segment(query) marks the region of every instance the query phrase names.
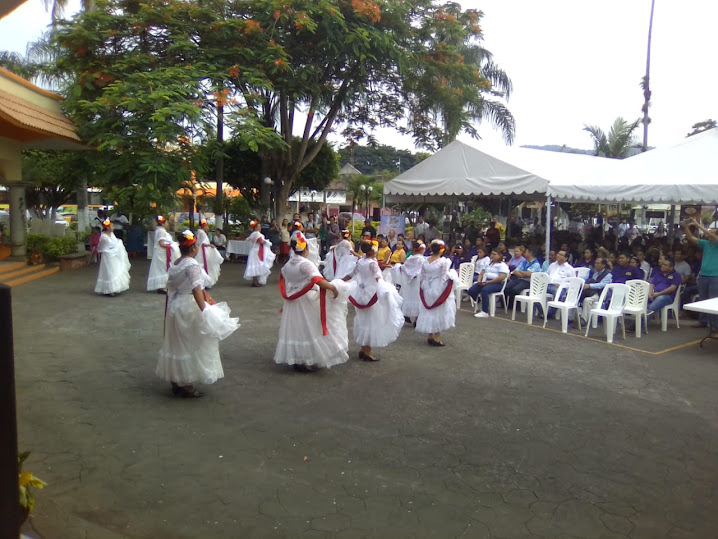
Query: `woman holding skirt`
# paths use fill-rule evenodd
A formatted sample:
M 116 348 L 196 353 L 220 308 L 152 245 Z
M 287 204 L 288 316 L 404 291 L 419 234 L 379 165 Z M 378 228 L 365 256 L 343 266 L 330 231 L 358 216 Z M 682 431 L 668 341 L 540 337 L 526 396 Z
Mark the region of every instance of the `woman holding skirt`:
M 113 226 L 108 218 L 102 224 L 103 229 L 96 252 L 100 253 L 100 266 L 95 289 L 95 293 L 113 297 L 117 294 L 128 289 L 130 281 L 130 262 L 123 242 L 114 235 Z
M 274 358 L 276 364 L 294 365 L 295 370 L 302 372 L 311 372 L 319 368 L 328 368 L 346 362 L 348 358 L 348 334 L 346 324 L 348 285 L 342 281 L 336 280 L 331 283 L 323 278 L 317 268 L 308 258 L 308 242 L 301 231 L 295 231 L 290 241 L 290 259 L 280 272 L 280 290 L 284 301 L 277 345 Z
M 180 254 L 177 243 L 172 241 L 172 238 L 165 228 L 165 217 L 159 214 L 156 218 L 157 225 L 154 235 L 154 246 L 148 279 L 147 284 L 147 291 L 157 290 L 158 293 L 166 293 L 166 286 L 168 275 L 168 271 L 171 263 L 178 259 Z
M 325 260 L 323 274 L 328 280 L 339 279 L 347 280 L 353 274 L 359 255 L 354 252 L 354 247 L 350 240 L 351 236 L 348 230 L 342 230 L 342 240 L 334 246 L 330 248 Z
M 200 220 L 200 227 L 196 234 L 198 249 L 196 259 L 200 265 L 209 276 L 209 282 L 206 288 L 210 288 L 217 283 L 220 273 L 220 265 L 224 262 L 224 258 L 214 245 L 211 244 L 208 234 L 209 226 L 205 218 Z
M 376 256 L 378 245 L 377 240 L 363 241 L 360 248 L 365 256 L 357 261 L 353 275 L 351 293 L 348 300 L 356 307 L 356 314 L 354 320 L 354 336 L 357 344 L 361 346 L 358 358 L 368 361 L 380 361 L 372 352 L 373 348 L 387 346 L 396 340 L 404 323 L 401 307 L 402 300 L 394 286 L 384 280 Z
M 249 225 L 253 231 L 247 239 L 250 243 L 250 250 L 248 255 L 246 267 L 244 275 L 244 280 L 251 280 L 253 287 L 265 286 L 275 259 L 275 254 L 271 251 L 272 244 L 261 233 L 261 224 L 256 220 L 252 220 Z
M 423 255 L 423 250 L 418 242 L 413 242 L 412 255 L 407 258 L 404 264 L 397 264 L 392 269 L 392 278 L 395 284 L 400 286 L 400 294 L 402 298 L 401 308 L 406 322 L 411 323 L 414 317 L 414 325 L 419 314 L 421 305 L 420 292 L 420 278 L 426 259 Z
M 456 272 L 450 269 L 451 261 L 447 258 L 442 257 L 445 247 L 443 240 L 433 240 L 430 246 L 431 254 L 427 259 L 422 269 L 419 291 L 420 295 L 420 307 L 416 325 L 416 332 L 429 334 L 428 344 L 434 346 L 445 346 L 441 339 L 441 332 L 455 326 L 456 306 L 453 296 L 453 287 L 458 278 Z
M 167 282 L 168 294 L 165 310 L 164 337 L 155 374 L 160 378 L 171 383 L 174 395 L 186 398 L 198 398 L 205 395 L 193 387 L 195 383 L 211 384 L 224 376 L 219 351 L 219 341 L 227 337 L 239 327 L 239 318 L 230 318 L 227 303 L 216 304 L 204 290 L 210 280 L 195 258 L 198 251 L 198 245 L 192 232 L 185 230 L 181 236 L 179 246 L 181 257 L 171 265 Z

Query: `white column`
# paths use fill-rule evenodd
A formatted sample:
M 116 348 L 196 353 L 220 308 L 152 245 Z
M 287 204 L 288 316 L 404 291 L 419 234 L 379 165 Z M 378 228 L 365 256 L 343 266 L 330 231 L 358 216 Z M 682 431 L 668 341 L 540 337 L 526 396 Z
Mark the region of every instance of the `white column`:
M 27 208 L 25 190 L 25 184 L 11 183 L 8 187 L 10 195 L 10 226 L 11 256 L 23 257 L 27 255 L 26 243 L 27 229 L 26 212 Z
M 545 247 L 545 254 L 547 260 L 548 258 L 549 252 L 551 249 L 551 228 L 552 220 L 551 211 L 552 199 L 550 195 L 548 195 L 546 205 L 546 214 L 545 237 L 546 242 Z

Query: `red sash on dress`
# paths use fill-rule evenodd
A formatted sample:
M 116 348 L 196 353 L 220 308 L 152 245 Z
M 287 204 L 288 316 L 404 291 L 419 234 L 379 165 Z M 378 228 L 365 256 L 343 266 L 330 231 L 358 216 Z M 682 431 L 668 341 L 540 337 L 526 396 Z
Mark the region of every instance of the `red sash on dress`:
M 204 264 L 204 271 L 208 273 L 207 257 L 205 249 L 209 246 L 206 244 L 202 244 L 202 252 Z
M 357 303 L 355 299 L 351 296 L 349 296 L 349 301 L 358 309 L 364 309 L 372 307 L 377 301 L 378 299 L 377 293 L 375 293 L 367 304 L 363 305 Z
M 166 271 L 168 271 L 170 266 L 171 260 L 171 252 L 172 252 L 170 243 L 165 245 L 166 255 Z
M 292 301 L 301 297 L 311 290 L 314 286 L 316 284 L 324 280 L 324 278 L 320 276 L 313 277 L 309 283 L 303 288 L 297 292 L 289 296 L 287 296 L 284 278 L 280 271 L 279 288 L 283 298 L 288 301 Z M 320 287 L 320 317 L 323 335 L 327 335 L 328 333 L 326 313 L 326 290 Z
M 443 304 L 447 299 L 452 292 L 453 284 L 453 280 L 449 280 L 449 281 L 445 289 L 433 305 L 430 306 L 426 304 L 423 289 L 420 288 L 420 296 L 422 303 L 427 310 L 431 310 L 436 308 Z
M 336 278 L 337 263 L 336 258 L 336 252 L 334 252 L 332 258 L 333 262 L 333 266 L 334 276 Z
M 259 245 L 258 258 L 260 261 L 264 261 L 264 240 L 263 238 L 259 238 L 255 241 L 260 244 Z

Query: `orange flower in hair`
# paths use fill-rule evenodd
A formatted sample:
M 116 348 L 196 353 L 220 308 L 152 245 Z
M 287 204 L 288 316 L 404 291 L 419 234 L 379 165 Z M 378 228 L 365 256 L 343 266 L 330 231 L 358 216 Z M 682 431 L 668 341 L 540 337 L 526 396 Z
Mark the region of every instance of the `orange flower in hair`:
M 307 242 L 305 237 L 300 232 L 296 232 L 296 249 L 300 251 L 301 251 L 305 250 L 307 246 Z
M 109 229 L 111 225 L 111 223 L 109 219 L 105 219 L 102 223 L 104 229 Z
M 201 219 L 200 222 L 200 226 L 206 226 L 208 223 L 206 219 Z
M 294 227 L 298 229 L 299 230 L 303 230 L 304 228 L 302 223 L 300 222 L 302 221 L 294 221 Z
M 351 233 L 347 230 L 345 229 L 346 230 L 342 230 L 341 234 L 344 239 L 347 239 L 351 237 Z
M 180 241 L 181 245 L 185 246 L 189 246 L 193 245 L 196 241 L 196 237 L 190 230 L 186 230 L 181 233 L 181 239 Z
M 253 229 L 257 226 L 258 222 L 256 219 L 254 219 L 250 221 L 249 226 L 252 230 Z
M 159 223 L 164 223 L 165 221 L 165 217 L 162 215 L 157 215 L 156 217 L 156 221 Z

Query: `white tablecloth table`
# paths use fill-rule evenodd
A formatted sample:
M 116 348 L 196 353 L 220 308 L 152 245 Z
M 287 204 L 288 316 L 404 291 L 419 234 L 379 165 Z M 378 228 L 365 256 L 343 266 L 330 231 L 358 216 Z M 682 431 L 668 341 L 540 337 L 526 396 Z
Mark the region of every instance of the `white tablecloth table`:
M 243 240 L 228 240 L 226 248 L 226 255 L 234 254 L 240 256 L 247 256 L 250 250 L 251 241 Z
M 683 309 L 689 310 L 701 313 L 705 313 L 711 315 L 718 315 L 718 297 L 686 304 L 684 304 Z M 702 347 L 704 341 L 716 337 L 712 337 L 713 331 L 717 329 L 712 327 L 710 323 L 708 325 L 708 335 L 700 341 L 700 346 Z

